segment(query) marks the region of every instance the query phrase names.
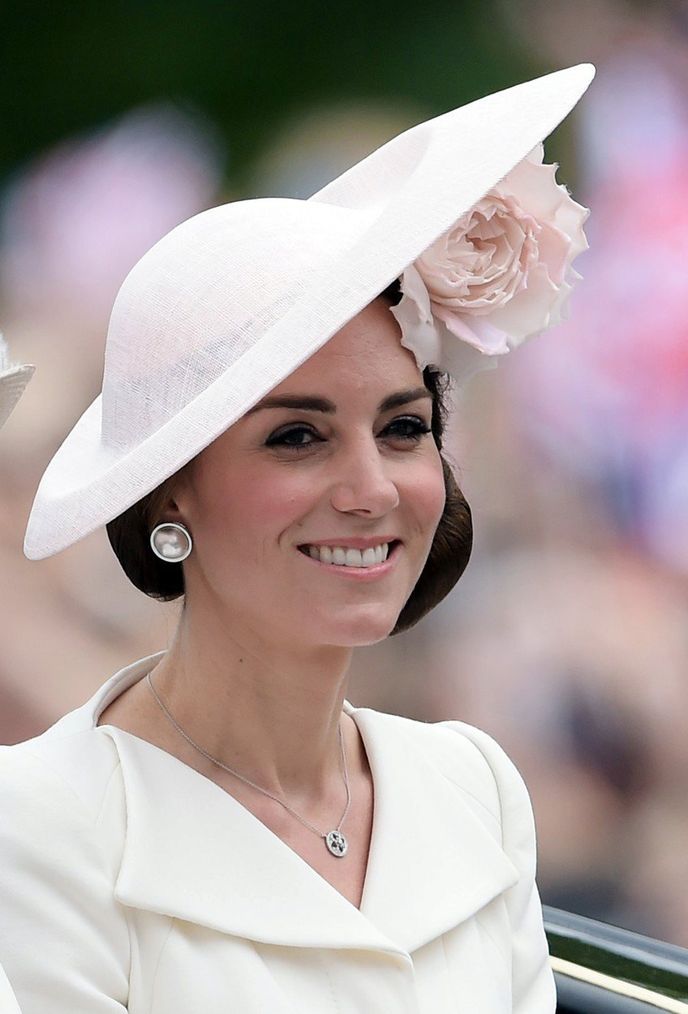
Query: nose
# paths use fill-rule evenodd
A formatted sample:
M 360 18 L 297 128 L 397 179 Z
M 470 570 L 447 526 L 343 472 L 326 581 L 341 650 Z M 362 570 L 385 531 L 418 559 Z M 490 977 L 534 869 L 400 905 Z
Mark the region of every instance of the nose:
M 398 489 L 390 474 L 390 462 L 386 461 L 381 454 L 373 437 L 370 441 L 356 443 L 345 455 L 341 455 L 335 465 L 335 476 L 331 492 L 331 503 L 335 510 L 342 513 L 350 513 L 373 517 L 382 517 L 399 505 L 399 494 Z

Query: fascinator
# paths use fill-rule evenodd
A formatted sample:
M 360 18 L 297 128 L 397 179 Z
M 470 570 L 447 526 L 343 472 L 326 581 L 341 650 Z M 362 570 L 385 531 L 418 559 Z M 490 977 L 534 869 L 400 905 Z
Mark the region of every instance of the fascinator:
M 429 363 L 458 375 L 475 370 L 477 361 L 499 355 L 557 319 L 573 278 L 571 258 L 586 245 L 580 226 L 585 213 L 554 181 L 554 168 L 541 166 L 541 142 L 568 113 L 588 87 L 595 70 L 581 64 L 483 98 L 418 125 L 397 136 L 306 200 L 269 198 L 233 202 L 198 214 L 164 236 L 130 271 L 115 300 L 108 332 L 102 393 L 86 411 L 50 462 L 34 500 L 24 548 L 30 559 L 51 556 L 119 515 L 187 463 L 313 354 L 396 279 L 401 279 L 402 300 L 394 309 L 405 343 L 423 366 Z M 515 199 L 507 181 L 514 171 L 524 202 Z
M 19 400 L 35 369 L 33 365 L 24 364 L 18 365 L 11 365 L 9 358 L 9 352 L 5 341 L 0 334 L 0 427 L 4 424 Z

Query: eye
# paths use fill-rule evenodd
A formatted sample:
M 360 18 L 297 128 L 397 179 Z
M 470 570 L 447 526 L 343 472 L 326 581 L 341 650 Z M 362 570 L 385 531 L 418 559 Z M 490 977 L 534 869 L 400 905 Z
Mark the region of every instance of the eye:
M 265 442 L 266 446 L 271 447 L 283 447 L 296 450 L 307 447 L 316 442 L 318 442 L 322 439 L 312 427 L 304 424 L 289 424 L 291 425 L 281 427 L 272 433 Z
M 384 428 L 381 434 L 384 438 L 399 441 L 404 441 L 409 443 L 418 442 L 426 435 L 430 433 L 431 429 L 427 422 L 421 417 L 408 415 L 395 418 Z

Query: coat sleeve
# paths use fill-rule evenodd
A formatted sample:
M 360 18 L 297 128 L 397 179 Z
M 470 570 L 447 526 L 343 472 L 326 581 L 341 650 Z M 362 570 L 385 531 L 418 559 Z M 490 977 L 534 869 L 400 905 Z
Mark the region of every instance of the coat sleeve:
M 23 1014 L 120 1014 L 127 1009 L 129 958 L 129 937 L 125 912 L 113 897 L 113 866 L 100 822 L 100 807 L 92 813 L 66 782 L 42 761 L 17 748 L 0 748 L 0 959 Z
M 512 929 L 512 990 L 513 1014 L 554 1014 L 556 1007 L 556 992 L 543 922 L 542 907 L 535 881 L 536 865 L 536 840 L 534 820 L 531 803 L 526 787 L 517 769 L 499 745 L 487 734 L 461 723 L 451 723 L 459 726 L 462 733 L 474 742 L 487 762 L 495 778 L 501 811 L 502 846 L 519 873 L 519 880 L 506 894 L 506 902 Z

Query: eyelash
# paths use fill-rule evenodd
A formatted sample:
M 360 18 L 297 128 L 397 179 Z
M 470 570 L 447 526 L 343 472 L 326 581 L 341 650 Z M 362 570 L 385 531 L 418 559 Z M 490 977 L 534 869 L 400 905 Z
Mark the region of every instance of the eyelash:
M 306 449 L 323 440 L 310 425 L 302 424 L 291 424 L 277 430 L 266 439 L 266 446 L 284 448 L 298 452 Z M 431 429 L 422 418 L 414 416 L 402 416 L 393 420 L 383 429 L 382 434 L 388 433 L 388 439 L 399 440 L 410 443 L 419 443 L 424 436 L 431 433 Z M 304 433 L 314 438 L 304 443 L 291 443 L 289 438 Z M 389 432 L 392 428 L 401 425 L 412 428 L 410 432 Z

